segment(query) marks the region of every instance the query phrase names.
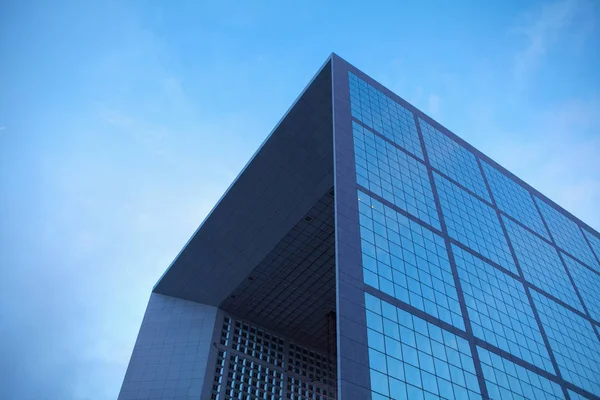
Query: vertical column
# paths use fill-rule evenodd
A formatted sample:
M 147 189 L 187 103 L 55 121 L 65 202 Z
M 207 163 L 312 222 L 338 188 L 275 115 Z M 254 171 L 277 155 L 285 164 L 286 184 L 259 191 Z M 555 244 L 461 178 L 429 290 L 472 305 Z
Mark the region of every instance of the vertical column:
M 359 229 L 357 191 L 349 89 L 348 66 L 346 62 L 334 54 L 332 58 L 332 79 L 334 166 L 336 243 L 337 345 L 338 399 L 347 400 L 367 400 L 371 398 L 366 321 Z

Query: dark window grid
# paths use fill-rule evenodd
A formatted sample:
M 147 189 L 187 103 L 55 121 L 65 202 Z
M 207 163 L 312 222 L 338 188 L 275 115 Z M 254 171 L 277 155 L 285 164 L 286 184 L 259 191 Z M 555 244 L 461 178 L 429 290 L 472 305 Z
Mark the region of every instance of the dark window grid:
M 556 248 L 521 227 L 510 220 L 504 219 L 503 221 L 512 247 L 515 252 L 518 263 L 525 279 L 533 284 L 563 301 L 579 311 L 584 312 L 583 307 Z
M 435 233 L 442 236 L 446 239 L 453 245 L 459 247 L 463 250 L 470 253 L 512 277 L 518 280 L 524 285 L 531 289 L 543 294 L 548 297 L 581 316 L 587 319 L 591 318 L 584 313 L 574 308 L 568 304 L 544 290 L 529 282 L 515 272 L 509 270 L 487 257 L 477 252 L 461 242 L 446 235 L 440 230 L 427 224 L 403 210 L 396 207 L 395 205 L 371 192 L 366 188 L 359 185 L 358 189 L 367 194 L 374 199 L 393 209 L 412 221 L 421 225 Z M 535 232 L 529 230 L 530 233 L 535 234 Z M 501 214 L 505 217 L 510 218 L 504 214 Z M 521 225 L 521 228 L 527 228 Z M 538 238 L 542 238 L 540 235 Z
M 297 372 L 287 366 L 291 361 L 295 365 L 298 358 L 302 359 L 306 356 L 306 361 L 300 366 L 310 372 L 318 369 L 316 361 L 320 361 L 321 368 L 328 364 L 330 369 L 334 368 L 327 362 L 327 357 L 318 352 L 291 342 L 251 324 L 225 316 L 222 331 L 225 335 L 233 333 L 234 338 L 228 346 L 222 343 L 216 344 L 220 356 L 217 360 L 217 367 L 215 371 L 215 382 L 219 382 L 219 386 L 213 384 L 213 395 L 215 399 L 233 399 L 242 394 L 255 396 L 259 393 L 272 391 L 275 398 L 283 398 L 287 389 L 286 380 L 293 379 L 296 385 L 306 389 L 305 394 L 296 393 L 296 399 L 315 399 L 330 400 L 334 398 L 335 394 L 331 384 L 325 384 L 321 382 L 303 375 L 302 371 Z M 282 363 L 270 363 L 264 359 L 272 356 L 274 351 L 281 352 Z M 245 348 L 255 347 L 261 349 L 265 354 L 249 353 Z M 220 397 L 216 397 L 220 391 L 224 394 Z M 241 343 L 244 348 L 237 350 Z M 225 385 L 220 382 L 227 378 Z M 294 354 L 288 354 L 292 350 Z M 236 338 L 236 328 L 238 333 Z
M 563 307 L 545 296 L 534 292 L 533 297 L 555 357 L 560 368 L 563 379 L 597 396 L 600 394 L 600 343 L 590 321 L 583 318 Z
M 359 191 L 359 212 L 363 273 L 365 283 L 464 330 L 464 324 L 444 241 L 441 237 L 380 202 Z
M 485 341 L 474 336 L 424 312 L 385 293 L 371 286 L 365 286 L 365 292 L 393 305 L 428 322 L 452 333 L 469 341 L 473 341 L 476 347 L 483 348 L 535 373 L 564 387 L 574 390 L 592 398 L 597 398 L 580 388 L 560 377 L 522 359 Z
M 371 372 L 371 389 L 387 398 L 419 398 L 425 394 L 434 398 L 481 398 L 479 385 L 470 346 L 467 340 L 393 305 L 366 292 L 365 297 L 370 366 Z
M 600 276 L 592 272 L 577 260 L 567 255 L 563 255 L 562 257 L 570 273 L 582 299 L 583 304 L 586 308 L 586 310 L 590 317 L 596 321 L 600 321 Z
M 350 72 L 349 74 L 350 88 L 351 115 L 355 118 L 384 135 L 416 156 L 422 159 L 422 154 L 412 113 L 404 107 Z
M 403 152 L 399 151 L 397 147 L 384 140 L 359 124 L 353 123 L 355 158 L 358 184 L 368 188 L 372 192 L 422 220 L 429 225 L 439 228 L 439 219 L 428 175 L 426 166 L 416 159 L 408 156 Z
M 428 156 L 429 163 L 435 168 L 457 181 L 482 198 L 489 201 L 490 197 L 477 162 L 476 156 L 463 146 L 424 121 L 419 118 L 419 124 L 423 137 Z
M 524 360 L 552 373 L 554 369 L 540 330 L 532 310 L 525 288 L 521 282 L 454 245 L 452 249 L 460 278 L 461 288 L 464 294 L 470 321 L 474 335 Z
M 530 370 L 527 369 L 483 348 L 478 348 L 483 371 L 490 400 L 518 399 L 565 399 L 564 394 L 561 386 L 557 383 L 543 377 Z
M 483 171 L 488 183 L 495 202 L 499 209 L 505 212 L 516 220 L 532 229 L 549 240 L 550 238 L 530 192 L 519 184 L 486 162 L 481 161 Z
M 476 251 L 513 272 L 517 272 L 506 238 L 503 233 L 499 218 L 494 208 L 477 199 L 462 189 L 438 174 L 434 174 L 434 183 L 441 205 L 443 217 L 449 236 L 467 245 Z
M 585 237 L 580 225 L 544 201 L 536 197 L 536 202 L 554 242 L 557 246 L 584 263 L 600 272 L 600 265 L 596 259 Z

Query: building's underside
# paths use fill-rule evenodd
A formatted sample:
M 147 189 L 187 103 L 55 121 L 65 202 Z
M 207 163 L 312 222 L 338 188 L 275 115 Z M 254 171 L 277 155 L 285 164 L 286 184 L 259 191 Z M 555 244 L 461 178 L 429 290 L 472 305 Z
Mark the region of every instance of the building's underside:
M 269 393 L 310 393 L 324 394 L 323 400 L 333 398 L 335 392 L 336 338 L 336 295 L 332 97 L 331 66 L 329 61 L 315 77 L 215 207 L 156 285 L 152 294 L 212 307 L 218 310 L 211 341 L 218 351 L 213 350 L 207 361 L 206 374 L 202 395 L 214 398 L 233 398 L 218 393 L 223 385 L 234 394 L 238 383 L 240 392 L 261 389 L 260 380 L 243 389 L 244 377 L 236 376 L 236 368 L 248 362 L 265 365 L 270 373 L 281 374 L 283 392 L 263 387 Z M 262 330 L 285 340 L 285 365 L 270 364 L 253 350 L 247 335 Z M 255 337 L 265 355 L 271 351 L 266 340 Z M 307 350 L 302 361 L 293 357 L 293 348 Z M 225 384 L 224 378 L 229 370 L 230 383 Z M 243 338 L 246 348 L 238 345 Z M 216 365 L 216 374 L 212 372 L 212 365 Z M 244 332 L 243 324 L 249 325 Z

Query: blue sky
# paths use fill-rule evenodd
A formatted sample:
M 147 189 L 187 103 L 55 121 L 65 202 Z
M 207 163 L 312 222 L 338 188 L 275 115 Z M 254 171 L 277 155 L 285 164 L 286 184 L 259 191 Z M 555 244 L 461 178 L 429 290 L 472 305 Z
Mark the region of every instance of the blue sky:
M 151 287 L 324 60 L 333 51 L 395 91 L 598 230 L 600 218 L 600 4 L 592 0 L 573 0 L 480 2 L 466 1 L 356 2 L 305 1 L 301 2 L 163 1 L 49 2 L 1 1 L 3 22 L 0 26 L 0 358 L 0 399 L 114 399 L 118 393 Z

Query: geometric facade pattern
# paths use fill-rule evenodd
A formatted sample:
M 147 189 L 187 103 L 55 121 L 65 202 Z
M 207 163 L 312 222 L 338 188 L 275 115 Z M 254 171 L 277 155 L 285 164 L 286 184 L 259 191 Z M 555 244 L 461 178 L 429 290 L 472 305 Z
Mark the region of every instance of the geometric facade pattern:
M 154 288 L 119 399 L 153 398 L 167 400 L 196 399 L 320 399 L 600 399 L 600 234 L 566 211 L 419 110 L 333 53 Z
M 422 168 L 426 168 L 431 179 L 419 178 L 420 186 L 432 190 L 439 215 L 410 211 L 370 187 L 370 182 L 361 175 L 364 135 L 354 135 L 357 166 L 358 197 L 362 243 L 364 283 L 398 300 L 394 304 L 384 303 L 387 298 L 371 290 L 366 305 L 372 390 L 377 398 L 479 398 L 481 392 L 488 398 L 594 398 L 600 384 L 600 338 L 593 328 L 599 324 L 600 278 L 598 263 L 591 246 L 597 240 L 586 227 L 545 200 L 541 200 L 536 192 L 434 122 L 414 111 L 414 119 L 421 138 L 423 157 L 404 143 L 392 140 L 377 128 L 369 127 L 369 140 L 387 151 L 379 155 L 378 162 L 384 164 L 383 155 L 403 152 Z M 380 309 L 393 307 L 403 313 L 411 313 L 411 306 L 425 311 L 427 324 L 434 324 L 439 330 L 445 321 L 458 329 L 457 338 L 470 339 L 474 346 L 465 345 L 465 353 L 477 352 L 481 388 L 458 395 L 450 390 L 441 391 L 435 384 L 439 378 L 429 361 L 406 364 L 407 356 L 396 358 L 403 343 L 385 346 L 392 340 L 382 327 L 384 323 L 391 324 Z M 441 245 L 448 255 L 436 252 L 434 257 L 422 252 L 424 261 L 419 263 L 414 280 L 404 291 L 400 286 L 388 291 L 381 281 L 388 275 L 391 280 L 402 273 L 381 267 L 376 239 L 373 248 L 365 237 L 369 237 L 375 218 L 385 227 L 394 213 L 393 221 L 411 218 L 412 223 L 421 227 L 407 227 L 408 239 L 415 230 L 429 229 Z M 422 272 L 439 267 L 439 260 L 450 260 L 447 271 L 455 274 L 455 285 L 449 284 L 446 290 L 457 290 L 464 309 L 465 324 L 457 324 L 440 317 L 438 309 L 448 303 L 448 296 L 429 296 L 432 303 L 427 311 L 420 302 L 411 302 L 411 290 L 423 291 Z M 385 115 L 380 106 L 393 101 L 404 107 L 404 102 L 366 76 L 349 72 L 351 109 L 365 108 L 365 92 L 358 89 L 367 86 L 370 98 L 379 98 L 378 113 Z M 406 370 L 407 365 L 420 371 L 421 380 L 409 381 Z M 396 254 L 405 255 L 414 245 L 407 242 L 394 246 Z M 438 360 L 440 372 L 451 366 Z M 379 210 L 386 218 L 377 217 Z M 389 329 L 395 336 L 397 328 Z M 406 262 L 400 264 L 406 270 Z

